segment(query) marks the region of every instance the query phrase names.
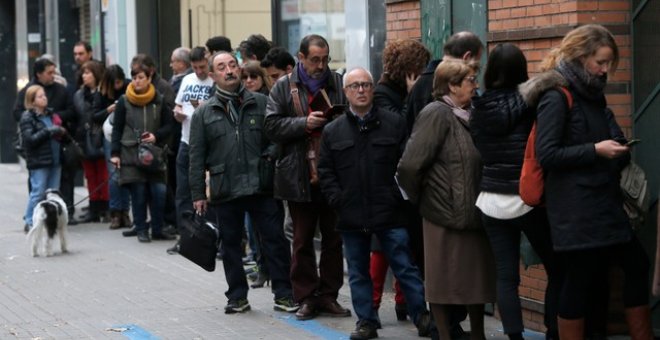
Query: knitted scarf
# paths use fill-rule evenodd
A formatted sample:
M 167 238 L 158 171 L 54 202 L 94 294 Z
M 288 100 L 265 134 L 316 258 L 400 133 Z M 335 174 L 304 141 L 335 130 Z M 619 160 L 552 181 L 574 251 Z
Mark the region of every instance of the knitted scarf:
M 227 107 L 229 112 L 231 121 L 235 124 L 239 121 L 239 116 L 238 109 L 240 106 L 242 96 L 245 90 L 245 88 L 242 83 L 241 83 L 237 89 L 233 92 L 228 91 L 221 88 L 215 85 L 215 95 L 217 99 Z
M 567 80 L 571 87 L 573 89 L 579 94 L 587 99 L 596 100 L 602 98 L 604 89 L 607 82 L 607 74 L 600 76 L 592 75 L 586 71 L 585 67 L 579 62 L 567 62 L 562 60 L 557 67 L 557 71 Z
M 311 78 L 304 69 L 304 68 L 300 62 L 298 65 L 298 75 L 302 82 L 307 88 L 312 95 L 316 94 L 320 89 L 324 87 L 330 75 L 329 69 L 326 70 L 321 78 L 317 79 Z
M 127 88 L 125 94 L 128 101 L 132 104 L 140 107 L 145 106 L 152 101 L 156 93 L 155 88 L 153 84 L 149 84 L 147 91 L 141 94 L 136 93 L 132 83 L 130 83 Z

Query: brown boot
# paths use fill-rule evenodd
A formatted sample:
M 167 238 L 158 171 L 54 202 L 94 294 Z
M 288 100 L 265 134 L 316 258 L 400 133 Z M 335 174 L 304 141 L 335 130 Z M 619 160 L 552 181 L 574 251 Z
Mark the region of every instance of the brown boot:
M 128 210 L 124 210 L 122 211 L 121 212 L 121 223 L 123 228 L 130 228 L 132 227 L 132 223 L 131 219 L 129 215 L 129 211 Z
M 626 308 L 625 313 L 626 322 L 629 328 L 629 332 L 632 340 L 653 340 L 654 336 L 651 325 L 651 319 L 649 305 L 643 305 L 638 307 Z
M 580 340 L 584 339 L 584 318 L 576 319 L 565 319 L 558 317 L 559 336 L 561 340 Z
M 109 229 L 118 229 L 122 227 L 121 212 L 119 211 L 114 211 L 114 210 L 110 212 L 110 224 Z

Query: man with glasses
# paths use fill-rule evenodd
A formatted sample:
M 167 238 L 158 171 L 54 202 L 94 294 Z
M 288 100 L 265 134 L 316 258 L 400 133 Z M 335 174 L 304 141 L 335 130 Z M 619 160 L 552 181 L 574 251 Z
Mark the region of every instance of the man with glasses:
M 338 317 L 349 317 L 351 312 L 337 303 L 338 292 L 343 283 L 343 267 L 341 238 L 335 229 L 336 215 L 322 196 L 318 183 L 317 163 L 321 132 L 328 121 L 323 112 L 313 110 L 310 104 L 316 96 L 325 92 L 331 104 L 345 104 L 346 99 L 343 93 L 341 75 L 329 70 L 329 46 L 325 38 L 318 35 L 308 35 L 302 39 L 298 56 L 299 61 L 289 76 L 280 78 L 271 90 L 268 102 L 265 126 L 266 133 L 271 140 L 279 144 L 280 152 L 275 168 L 274 190 L 276 198 L 288 201 L 289 208 L 293 223 L 293 250 L 290 276 L 295 300 L 301 304 L 296 316 L 300 320 L 312 319 L 319 314 Z M 321 253 L 318 269 L 316 263 L 314 239 L 318 224 L 321 236 Z
M 369 339 L 377 337 L 377 328 L 381 328 L 378 315 L 372 306 L 372 282 L 369 272 L 372 235 L 376 236 L 404 293 L 409 313 L 418 330 L 420 336 L 429 336 L 432 324 L 424 296 L 424 287 L 419 269 L 413 264 L 408 243 L 407 222 L 404 200 L 394 179 L 398 161 L 404 150 L 407 138 L 405 119 L 398 114 L 373 105 L 374 91 L 373 77 L 366 69 L 357 68 L 344 74 L 344 91 L 349 103 L 348 111 L 325 127 L 322 137 L 319 167 L 321 189 L 328 202 L 340 214 L 336 229 L 341 233 L 345 249 L 353 307 L 358 317 L 357 329 L 350 335 L 350 339 Z

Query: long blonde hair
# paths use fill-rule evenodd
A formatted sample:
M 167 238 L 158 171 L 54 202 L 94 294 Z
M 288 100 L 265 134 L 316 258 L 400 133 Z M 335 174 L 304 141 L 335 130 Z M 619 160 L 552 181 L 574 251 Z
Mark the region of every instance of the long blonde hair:
M 619 61 L 619 53 L 617 45 L 611 32 L 601 25 L 593 24 L 581 26 L 572 30 L 566 34 L 559 47 L 553 49 L 541 63 L 540 67 L 541 71 L 547 71 L 555 68 L 562 60 L 568 62 L 577 61 L 581 59 L 595 54 L 600 47 L 611 47 L 614 57 L 610 71 L 615 71 Z

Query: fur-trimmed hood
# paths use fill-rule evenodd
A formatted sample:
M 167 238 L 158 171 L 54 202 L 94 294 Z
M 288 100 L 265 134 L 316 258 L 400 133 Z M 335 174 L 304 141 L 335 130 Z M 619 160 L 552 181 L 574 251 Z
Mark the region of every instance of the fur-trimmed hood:
M 567 80 L 557 70 L 549 70 L 551 71 L 544 72 L 519 85 L 518 90 L 526 104 L 531 107 L 536 107 L 541 95 L 548 90 L 560 86 L 568 86 Z

